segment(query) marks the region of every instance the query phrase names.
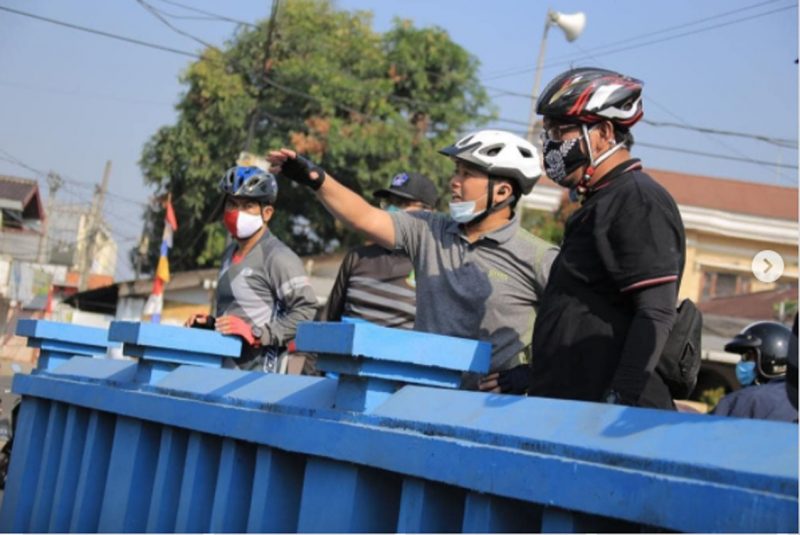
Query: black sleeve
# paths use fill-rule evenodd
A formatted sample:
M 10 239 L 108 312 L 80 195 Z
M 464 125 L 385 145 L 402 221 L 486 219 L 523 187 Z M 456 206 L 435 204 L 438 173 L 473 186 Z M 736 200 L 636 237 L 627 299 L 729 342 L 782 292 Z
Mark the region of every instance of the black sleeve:
M 675 320 L 677 287 L 676 282 L 646 288 L 635 292 L 631 295 L 635 311 L 624 345 L 620 361 L 613 378 L 611 387 L 622 395 L 624 399 L 633 401 L 638 400 L 650 376 L 654 372 L 670 330 Z
M 342 262 L 338 274 L 325 306 L 324 311 L 321 317 L 321 321 L 340 321 L 343 314 L 346 295 L 348 286 L 352 271 L 352 268 L 357 258 L 356 249 L 348 251 Z
M 646 183 L 623 191 L 612 208 L 613 215 L 607 224 L 597 228 L 596 241 L 601 260 L 619 291 L 625 292 L 678 280 L 682 265 L 684 240 L 680 216 L 666 192 L 659 191 Z

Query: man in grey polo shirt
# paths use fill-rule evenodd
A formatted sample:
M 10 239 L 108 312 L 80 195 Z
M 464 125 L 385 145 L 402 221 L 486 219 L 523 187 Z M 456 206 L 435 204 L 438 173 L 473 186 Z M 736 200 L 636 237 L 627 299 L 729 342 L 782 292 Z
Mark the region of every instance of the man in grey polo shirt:
M 541 174 L 539 158 L 533 145 L 514 134 L 495 130 L 480 130 L 439 151 L 453 159 L 456 168 L 450 182 L 451 199 L 449 216 L 430 212 L 391 213 L 375 208 L 310 161 L 285 148 L 269 154 L 272 170 L 314 190 L 318 198 L 335 217 L 384 247 L 404 251 L 416 266 L 417 304 L 416 330 L 488 341 L 493 345 L 490 373 L 479 382 L 476 377 L 465 377 L 464 387 L 489 391 L 523 393 L 528 383 L 530 358 L 528 346 L 539 301 L 557 248 L 520 228 L 518 214 L 513 211 L 521 196 L 530 192 Z

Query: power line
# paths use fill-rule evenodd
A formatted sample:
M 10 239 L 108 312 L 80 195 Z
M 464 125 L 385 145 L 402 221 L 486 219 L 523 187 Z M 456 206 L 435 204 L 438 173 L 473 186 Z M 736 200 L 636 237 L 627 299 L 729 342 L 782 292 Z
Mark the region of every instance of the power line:
M 745 157 L 738 157 L 708 152 L 698 151 L 690 149 L 666 146 L 662 145 L 636 141 L 634 145 L 650 148 L 680 153 L 689 154 L 707 157 L 748 163 L 776 167 L 797 170 L 798 165 L 784 164 L 772 162 Z
M 610 55 L 630 50 L 664 42 L 715 29 L 752 20 L 779 12 L 797 8 L 797 4 L 793 4 L 762 13 L 694 30 L 659 39 L 648 41 L 634 45 L 601 52 L 597 55 L 602 56 Z M 534 66 L 503 74 L 483 77 L 483 81 L 498 79 L 530 72 L 536 70 Z M 577 57 L 569 60 L 557 61 L 544 65 L 542 69 L 547 69 L 572 64 Z
M 655 35 L 681 29 L 711 20 L 717 19 L 739 12 L 750 10 L 768 4 L 776 2 L 780 0 L 769 0 L 759 3 L 706 17 L 685 22 L 681 24 L 657 30 L 652 31 L 600 45 L 594 46 L 593 49 L 600 50 L 633 41 L 645 38 L 650 38 Z M 529 67 L 505 69 L 494 73 L 487 73 L 486 76 L 492 76 L 511 73 L 517 73 L 522 69 L 526 69 L 525 72 L 529 71 Z M 556 61 L 566 59 L 576 59 L 575 54 L 569 53 L 550 59 Z
M 746 157 L 738 157 L 717 153 L 698 151 L 694 151 L 696 150 L 649 143 L 635 140 L 634 147 L 638 146 L 681 153 L 739 162 L 748 163 L 761 166 L 767 166 L 778 167 L 797 170 L 799 166 L 788 164 L 781 164 L 764 160 L 760 160 Z M 508 130 L 519 135 L 525 135 L 527 131 L 517 130 Z
M 143 0 L 135 0 L 139 4 L 152 15 L 169 28 L 175 32 L 181 35 L 189 38 L 202 45 L 212 49 L 216 49 L 216 47 L 205 41 L 189 33 L 182 30 L 174 25 L 164 18 L 159 10 Z
M 214 19 L 230 22 L 256 28 L 256 24 L 250 22 L 232 18 L 224 15 L 214 13 L 193 7 L 171 0 L 161 0 L 161 2 L 185 9 L 194 12 L 206 15 Z
M 201 55 L 153 43 L 108 32 L 74 24 L 18 10 L 4 6 L 0 6 L 0 11 L 4 11 L 61 26 L 110 38 L 139 45 L 180 55 L 198 59 L 202 59 Z

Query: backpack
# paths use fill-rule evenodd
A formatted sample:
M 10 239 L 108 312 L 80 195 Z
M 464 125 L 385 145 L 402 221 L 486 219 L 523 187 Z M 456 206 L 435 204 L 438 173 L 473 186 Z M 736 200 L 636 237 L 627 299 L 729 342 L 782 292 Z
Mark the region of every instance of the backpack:
M 677 317 L 671 329 L 658 364 L 656 370 L 669 389 L 672 396 L 677 399 L 687 399 L 695 388 L 701 364 L 701 350 L 702 314 L 690 299 L 685 299 L 680 304 L 677 310 Z

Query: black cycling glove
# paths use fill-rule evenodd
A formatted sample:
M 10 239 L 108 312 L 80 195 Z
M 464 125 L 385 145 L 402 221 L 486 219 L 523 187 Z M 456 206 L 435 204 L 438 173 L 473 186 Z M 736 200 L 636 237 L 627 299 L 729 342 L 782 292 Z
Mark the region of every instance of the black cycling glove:
M 531 366 L 528 364 L 523 364 L 513 368 L 499 372 L 497 381 L 502 393 L 519 394 L 525 394 L 529 386 L 531 377 Z
M 311 161 L 297 154 L 296 158 L 288 158 L 282 165 L 280 175 L 281 175 L 299 184 L 309 187 L 315 191 L 319 190 L 323 183 L 325 178 L 325 171 L 320 167 Z M 311 173 L 314 172 L 317 174 L 317 178 L 312 178 Z

